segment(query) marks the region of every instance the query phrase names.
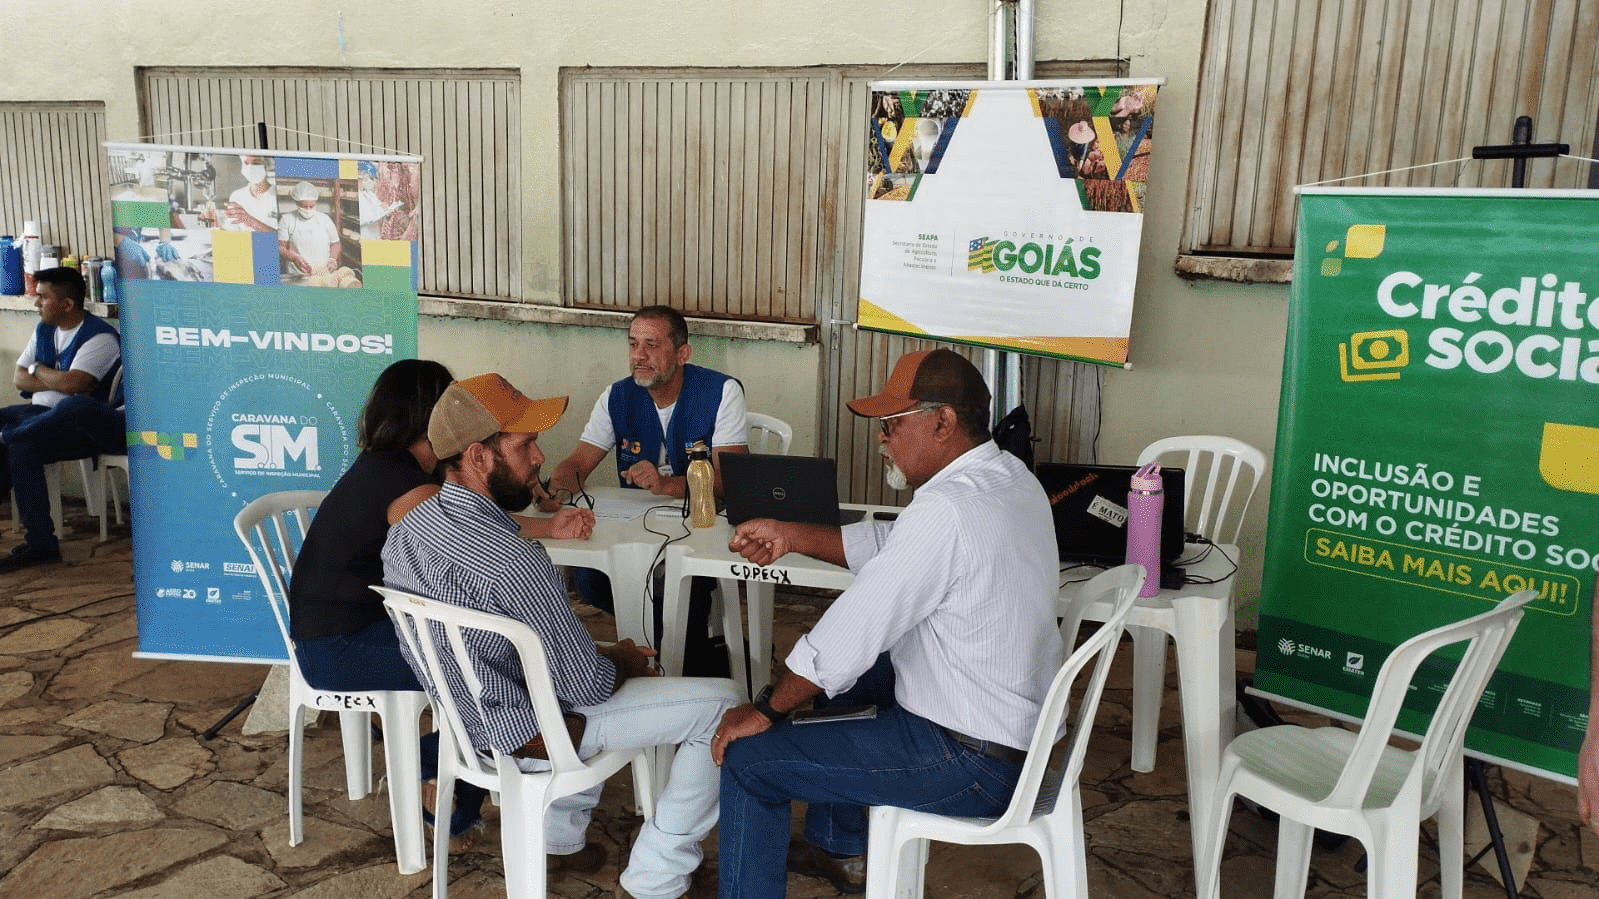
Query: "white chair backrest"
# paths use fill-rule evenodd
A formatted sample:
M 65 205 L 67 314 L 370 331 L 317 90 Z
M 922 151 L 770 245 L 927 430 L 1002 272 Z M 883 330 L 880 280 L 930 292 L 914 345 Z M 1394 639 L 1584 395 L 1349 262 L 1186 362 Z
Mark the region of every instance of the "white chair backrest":
M 1340 778 L 1324 802 L 1345 807 L 1360 807 L 1370 788 L 1382 754 L 1388 744 L 1416 669 L 1428 658 L 1446 646 L 1468 641 L 1464 654 L 1425 731 L 1416 760 L 1399 795 L 1415 794 L 1424 808 L 1435 807 L 1442 789 L 1460 789 L 1459 783 L 1440 776 L 1452 760 L 1460 755 L 1469 721 L 1488 682 L 1523 616 L 1523 607 L 1535 597 L 1535 590 L 1523 590 L 1500 601 L 1493 610 L 1416 635 L 1398 646 L 1386 660 L 1377 676 L 1364 722 Z
M 1071 652 L 1055 676 L 1044 701 L 1012 800 L 1006 811 L 985 830 L 997 830 L 1026 824 L 1038 810 L 1039 794 L 1047 779 L 1061 790 L 1072 789 L 1080 774 L 1097 709 L 1126 619 L 1145 581 L 1145 569 L 1138 565 L 1125 565 L 1102 572 L 1089 581 L 1062 613 L 1060 633 L 1067 650 L 1074 645 L 1078 628 L 1088 607 L 1110 596 L 1114 609 L 1093 636 Z M 1096 663 L 1079 701 L 1076 716 L 1066 735 L 1067 745 L 1055 774 L 1050 771 L 1049 760 L 1067 715 L 1074 681 L 1090 662 Z M 1045 802 L 1052 802 L 1054 796 L 1046 793 Z
M 519 656 L 525 682 L 555 776 L 584 767 L 564 725 L 561 709 L 553 689 L 543 642 L 533 628 L 507 617 L 444 603 L 392 588 L 373 586 L 384 598 L 384 604 L 413 660 L 419 660 L 424 668 L 422 679 L 436 710 L 442 709 L 442 726 L 449 729 L 452 739 L 440 745 L 453 744 L 458 765 L 492 775 L 498 768 L 472 752 L 473 743 L 462 718 L 457 696 L 447 688 L 452 675 L 467 685 L 479 722 L 491 717 L 481 703 L 483 686 L 468 650 L 466 632 L 473 631 L 496 635 L 510 642 Z M 481 645 L 480 633 L 472 639 Z
M 313 512 L 323 501 L 328 492 L 317 490 L 297 490 L 267 494 L 249 503 L 234 518 L 234 530 L 248 553 L 276 619 L 290 659 L 298 666 L 289 629 L 288 590 L 294 564 L 309 528 Z
M 1264 475 L 1265 457 L 1261 451 L 1250 445 L 1229 437 L 1209 435 L 1170 437 L 1150 443 L 1139 455 L 1137 464 L 1142 465 L 1151 461 L 1174 462 L 1163 457 L 1180 456 L 1179 466 L 1185 470 L 1185 519 L 1195 521 L 1195 532 L 1217 543 L 1236 543 L 1247 508 Z M 1200 501 L 1196 504 L 1196 487 L 1202 479 L 1205 486 Z
M 747 417 L 749 428 L 749 452 L 756 453 L 787 455 L 792 439 L 792 428 L 788 423 L 774 417 L 760 413 L 748 412 Z

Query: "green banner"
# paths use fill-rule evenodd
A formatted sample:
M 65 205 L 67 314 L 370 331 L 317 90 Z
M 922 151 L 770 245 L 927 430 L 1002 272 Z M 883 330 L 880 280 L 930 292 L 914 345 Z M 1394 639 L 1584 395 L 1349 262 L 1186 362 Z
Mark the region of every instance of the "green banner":
M 1512 591 L 1538 591 L 1473 720 L 1467 747 L 1496 760 L 1570 778 L 1586 724 L 1590 600 L 1599 544 L 1599 305 L 1587 292 L 1599 288 L 1599 197 L 1551 191 L 1421 191 L 1319 189 L 1302 192 L 1262 594 L 1256 686 L 1265 692 L 1345 715 L 1363 715 L 1377 671 L 1393 647 L 1421 631 L 1485 610 Z M 1442 661 L 1418 672 L 1400 727 L 1420 732 L 1454 666 Z

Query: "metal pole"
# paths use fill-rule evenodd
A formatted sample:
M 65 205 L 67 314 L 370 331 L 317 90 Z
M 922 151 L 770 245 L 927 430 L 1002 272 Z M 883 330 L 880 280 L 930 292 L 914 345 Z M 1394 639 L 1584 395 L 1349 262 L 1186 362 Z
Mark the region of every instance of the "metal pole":
M 1030 80 L 1033 75 L 1036 0 L 994 0 L 988 72 L 989 80 Z M 992 388 L 995 422 L 1022 403 L 1021 355 L 991 349 L 984 352 L 983 367 L 985 378 Z

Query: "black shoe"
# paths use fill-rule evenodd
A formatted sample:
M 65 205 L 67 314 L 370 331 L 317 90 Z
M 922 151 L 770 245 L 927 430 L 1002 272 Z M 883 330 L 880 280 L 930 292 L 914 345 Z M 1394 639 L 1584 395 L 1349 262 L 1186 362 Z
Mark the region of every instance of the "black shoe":
M 35 565 L 61 562 L 62 558 L 58 549 L 46 550 L 37 549 L 26 542 L 14 548 L 8 555 L 0 558 L 0 573 L 17 570 Z
M 788 870 L 794 873 L 826 879 L 837 890 L 846 894 L 860 894 L 866 891 L 866 859 L 864 855 L 841 859 L 833 857 L 823 850 L 808 843 L 791 845 L 787 859 Z

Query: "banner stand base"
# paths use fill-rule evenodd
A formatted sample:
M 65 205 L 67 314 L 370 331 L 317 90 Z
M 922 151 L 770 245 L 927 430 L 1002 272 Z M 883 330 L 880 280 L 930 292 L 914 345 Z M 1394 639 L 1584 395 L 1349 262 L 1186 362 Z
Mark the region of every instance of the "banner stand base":
M 202 733 L 202 737 L 207 740 L 214 739 L 225 726 L 251 706 L 257 698 L 259 692 L 252 692 L 238 703 L 218 721 Z M 1495 832 L 1497 835 L 1497 825 L 1495 825 Z

